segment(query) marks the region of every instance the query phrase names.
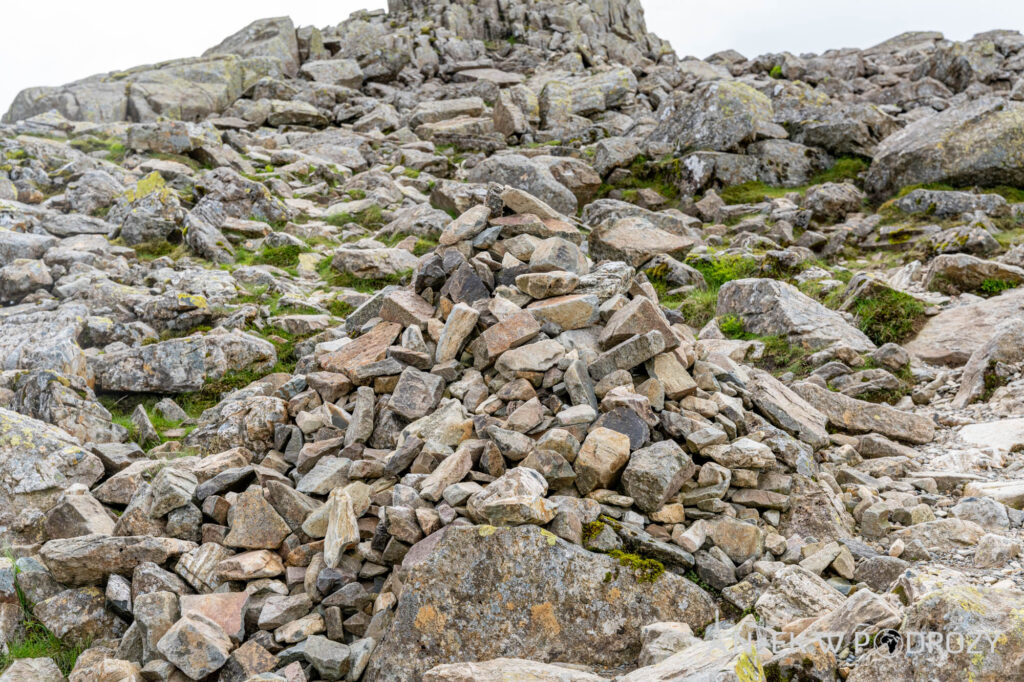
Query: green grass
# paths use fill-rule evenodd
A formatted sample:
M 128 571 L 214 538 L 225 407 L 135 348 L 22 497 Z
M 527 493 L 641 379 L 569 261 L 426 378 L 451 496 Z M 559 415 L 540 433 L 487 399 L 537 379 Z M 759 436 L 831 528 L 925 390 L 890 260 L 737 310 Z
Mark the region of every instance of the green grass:
M 635 201 L 639 189 L 651 189 L 666 199 L 670 207 L 678 203 L 681 193 L 679 187 L 680 172 L 679 159 L 670 157 L 653 161 L 640 154 L 629 166 L 629 175 L 619 183 L 614 184 L 602 183 L 596 194 L 595 199 L 607 197 L 613 190 L 623 190 L 623 196 L 628 201 Z
M 337 227 L 342 227 L 350 223 L 355 223 L 367 228 L 374 229 L 383 226 L 384 222 L 382 209 L 378 206 L 374 205 L 367 208 L 354 214 L 345 213 L 341 213 L 329 216 L 326 220 L 327 224 Z
M 718 323 L 720 331 L 728 338 L 740 340 L 761 342 L 764 346 L 764 352 L 758 360 L 750 362 L 756 366 L 777 375 L 791 372 L 802 375 L 811 369 L 807 361 L 807 351 L 799 346 L 791 344 L 783 337 L 773 335 L 761 336 L 746 332 L 743 323 L 737 316 L 727 315 L 720 319 Z
M 241 248 L 236 248 L 235 264 L 240 266 L 247 265 L 262 264 L 277 267 L 282 269 L 295 268 L 299 263 L 300 254 L 309 252 L 308 248 L 293 244 L 271 247 L 264 246 L 260 251 L 254 252 Z
M 413 250 L 413 254 L 417 256 L 422 256 L 438 247 L 438 240 L 426 237 L 417 237 Z M 409 236 L 402 233 L 378 240 L 390 247 L 394 247 Z
M 90 646 L 88 642 L 73 644 L 66 642 L 59 638 L 37 619 L 33 614 L 34 605 L 30 602 L 17 582 L 17 577 L 21 570 L 15 565 L 15 589 L 22 612 L 22 624 L 25 634 L 9 639 L 6 643 L 8 653 L 0 653 L 0 674 L 5 671 L 18 659 L 51 658 L 66 677 L 70 674 L 80 654 Z M 14 557 L 8 552 L 7 556 L 13 563 Z
M 332 258 L 328 257 L 323 259 L 318 266 L 318 273 L 327 286 L 333 288 L 351 288 L 361 293 L 372 294 L 387 286 L 400 284 L 413 273 L 411 269 L 385 278 L 359 278 L 349 273 L 338 272 L 331 265 Z
M 655 559 L 632 553 L 628 553 L 620 550 L 613 550 L 607 554 L 618 561 L 620 565 L 629 568 L 633 571 L 637 581 L 641 583 L 647 582 L 654 583 L 665 571 L 665 567 L 661 562 Z
M 666 307 L 678 310 L 690 326 L 699 329 L 715 317 L 719 289 L 725 283 L 732 280 L 758 276 L 761 266 L 754 260 L 743 256 L 724 254 L 709 258 L 688 258 L 686 263 L 703 274 L 708 287 L 705 291 L 696 289 L 682 295 L 667 295 L 674 286 L 665 279 L 666 269 L 653 268 L 644 272 L 658 294 L 660 303 Z
M 813 176 L 808 184 L 794 187 L 774 187 L 759 181 L 752 181 L 727 187 L 717 193 L 727 205 L 746 204 L 754 204 L 762 202 L 767 198 L 771 199 L 783 197 L 787 194 L 795 192 L 802 194 L 812 186 L 829 182 L 858 181 L 859 175 L 868 168 L 868 162 L 859 157 L 841 157 L 828 169 Z
M 998 295 L 1004 291 L 1015 288 L 1019 286 L 1017 282 L 994 278 L 984 279 L 979 288 L 978 292 L 987 297 Z
M 126 153 L 126 147 L 115 137 L 101 138 L 90 136 L 76 138 L 70 141 L 69 145 L 87 154 L 97 151 L 107 151 L 107 160 L 116 163 L 120 163 L 124 160 Z
M 132 246 L 139 260 L 144 261 L 151 261 L 161 257 L 174 255 L 182 249 L 181 245 L 173 244 L 165 240 L 155 240 L 138 244 Z
M 776 64 L 771 68 L 769 72 L 769 76 L 774 79 L 779 79 L 783 78 L 783 74 L 781 65 Z
M 859 328 L 877 345 L 888 343 L 901 343 L 920 330 L 925 321 L 924 304 L 907 294 L 887 288 L 874 295 L 859 299 L 854 304 L 851 311 L 857 318 Z
M 129 440 L 133 441 L 144 447 L 152 445 L 159 445 L 170 440 L 163 435 L 167 430 L 180 428 L 184 428 L 187 434 L 195 427 L 189 426 L 182 427 L 182 421 L 167 420 L 154 410 L 155 404 L 164 397 L 152 394 L 137 394 L 129 393 L 121 394 L 100 392 L 97 396 L 98 400 L 111 414 L 113 423 L 118 424 L 127 429 Z M 141 404 L 146 411 L 150 421 L 160 436 L 159 442 L 153 443 L 145 443 L 140 440 L 140 435 L 131 418 L 132 413 Z M 199 413 L 193 414 L 188 411 L 175 395 L 175 401 L 193 418 L 198 417 Z
M 354 309 L 352 305 L 339 299 L 334 299 L 328 303 L 328 309 L 332 316 L 344 318 L 348 316 Z

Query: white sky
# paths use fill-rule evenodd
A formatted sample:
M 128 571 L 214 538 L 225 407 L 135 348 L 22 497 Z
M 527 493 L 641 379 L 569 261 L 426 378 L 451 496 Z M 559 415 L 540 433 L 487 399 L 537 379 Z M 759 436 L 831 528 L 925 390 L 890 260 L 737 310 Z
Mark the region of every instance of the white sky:
M 247 0 L 243 4 L 232 0 L 176 0 L 169 4 L 141 4 L 135 0 L 56 0 L 42 1 L 6 0 L 3 9 L 3 26 L 0 30 L 0 110 L 5 111 L 20 88 L 39 85 L 57 85 L 90 75 L 168 59 L 197 55 L 256 18 L 289 14 L 297 24 L 324 26 L 339 23 L 355 9 L 384 8 L 387 0 Z M 867 47 L 906 30 L 940 30 L 951 39 L 966 39 L 975 33 L 996 28 L 1024 30 L 1024 3 L 1017 0 L 851 0 L 842 3 L 814 0 L 644 0 L 648 28 L 669 41 L 680 55 L 704 56 L 731 47 L 750 57 L 767 52 L 818 52 L 837 47 Z

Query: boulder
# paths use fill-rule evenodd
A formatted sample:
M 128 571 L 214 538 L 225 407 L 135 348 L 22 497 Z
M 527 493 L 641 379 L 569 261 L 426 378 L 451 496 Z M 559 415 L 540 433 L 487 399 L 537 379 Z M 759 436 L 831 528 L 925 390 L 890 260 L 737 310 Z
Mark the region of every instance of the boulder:
M 921 118 L 888 137 L 880 144 L 865 178 L 866 187 L 874 195 L 882 197 L 894 194 L 902 187 L 918 184 L 937 183 L 990 186 L 1001 185 L 1019 186 L 1024 184 L 1024 161 L 1006 155 L 1004 150 L 1014 148 L 1024 129 L 1024 103 L 1007 101 L 1001 98 L 988 96 L 954 105 L 939 113 Z
M 805 295 L 792 285 L 773 279 L 741 279 L 730 281 L 723 285 L 719 293 L 716 312 L 719 317 L 736 316 L 746 332 L 764 336 L 780 336 L 808 350 L 818 350 L 839 343 L 861 353 L 875 350 L 875 345 L 864 333 L 847 323 L 841 315 Z
M 416 679 L 435 666 L 467 659 L 482 661 L 507 655 L 539 662 L 567 659 L 579 664 L 612 667 L 633 661 L 641 650 L 640 627 L 650 622 L 668 620 L 686 623 L 696 629 L 712 620 L 714 608 L 709 596 L 692 583 L 668 572 L 649 583 L 639 583 L 633 569 L 610 557 L 594 554 L 535 527 L 451 527 L 413 547 L 403 563 L 408 572 L 392 623 L 372 656 L 365 676 L 383 682 Z M 508 628 L 519 622 L 516 637 L 507 637 Z M 603 625 L 613 621 L 621 625 L 610 633 Z M 407 655 L 412 647 L 421 653 L 414 657 Z

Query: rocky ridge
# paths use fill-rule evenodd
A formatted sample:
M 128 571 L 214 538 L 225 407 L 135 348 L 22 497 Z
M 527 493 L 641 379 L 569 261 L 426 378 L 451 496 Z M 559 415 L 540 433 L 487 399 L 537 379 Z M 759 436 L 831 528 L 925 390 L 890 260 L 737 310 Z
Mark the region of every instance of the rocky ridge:
M 388 12 L 359 12 L 332 28 L 295 27 L 286 17 L 257 21 L 201 55 L 21 92 L 0 124 L 0 526 L 0 681 L 246 680 L 542 681 L 1019 679 L 1021 658 L 1024 387 L 1024 36 L 996 30 L 959 43 L 928 32 L 903 34 L 872 48 L 799 55 L 681 57 L 646 28 L 640 2 L 392 0 Z M 920 632 L 953 639 L 992 636 L 979 650 L 913 649 Z

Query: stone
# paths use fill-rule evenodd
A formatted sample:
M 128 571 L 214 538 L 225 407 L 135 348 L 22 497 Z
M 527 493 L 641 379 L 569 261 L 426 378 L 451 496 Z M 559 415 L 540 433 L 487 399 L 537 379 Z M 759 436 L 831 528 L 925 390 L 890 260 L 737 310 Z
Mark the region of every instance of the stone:
M 679 491 L 686 479 L 692 476 L 695 468 L 689 456 L 674 441 L 661 441 L 650 446 L 633 452 L 626 467 L 622 473 L 622 483 L 624 491 L 632 498 L 637 507 L 646 512 L 655 512 L 662 508 L 669 499 Z
M 981 97 L 949 108 L 937 115 L 926 117 L 889 136 L 880 144 L 865 179 L 868 190 L 877 196 L 894 194 L 900 188 L 916 184 L 943 183 L 955 185 L 974 184 L 984 185 L 1015 184 L 1021 181 L 1022 168 L 1012 163 L 1006 164 L 999 160 L 1001 150 L 1020 132 L 1023 104 L 994 97 Z M 978 143 L 979 135 L 983 137 L 984 143 Z
M 342 488 L 335 488 L 329 495 L 326 507 L 328 522 L 324 544 L 324 558 L 326 565 L 330 568 L 337 568 L 341 560 L 342 553 L 356 546 L 360 538 L 357 519 L 351 498 Z
M 773 279 L 742 279 L 728 282 L 720 289 L 716 311 L 718 317 L 735 316 L 743 325 L 744 331 L 761 336 L 780 336 L 808 350 L 816 350 L 837 344 L 845 345 L 858 352 L 872 351 L 876 346 L 863 333 L 846 322 L 840 314 L 827 308 L 802 293 L 795 286 Z
M 173 557 L 191 551 L 196 547 L 195 543 L 169 538 L 145 536 L 135 537 L 117 537 L 102 535 L 88 535 L 73 538 L 49 540 L 40 550 L 40 557 L 58 582 L 70 585 L 99 584 L 108 574 L 130 575 L 136 566 L 144 562 L 164 563 Z
M 661 122 L 646 139 L 647 147 L 658 146 L 682 153 L 695 150 L 734 151 L 741 145 L 763 138 L 786 138 L 786 132 L 773 121 L 774 114 L 771 101 L 767 96 L 746 84 L 735 81 L 713 81 L 701 85 L 691 94 L 677 94 L 666 106 L 666 110 L 659 115 Z
M 605 678 L 586 672 L 567 667 L 511 658 L 496 658 L 485 662 L 475 663 L 460 663 L 439 665 L 423 674 L 423 682 L 500 682 L 511 679 L 524 680 L 556 680 L 560 682 L 603 682 Z
M 440 402 L 444 389 L 444 379 L 437 375 L 431 374 L 409 367 L 402 371 L 397 384 L 394 389 L 390 403 L 391 409 L 404 418 L 411 421 L 421 418 L 432 412 Z
M 365 675 L 374 680 L 406 680 L 441 664 L 469 659 L 489 660 L 499 656 L 514 656 L 540 662 L 556 657 L 587 665 L 612 666 L 635 659 L 641 650 L 640 622 L 676 621 L 700 628 L 714 617 L 710 598 L 692 583 L 667 572 L 651 583 L 639 583 L 630 568 L 619 565 L 614 559 L 594 554 L 532 526 L 493 529 L 484 527 L 448 527 L 439 538 L 424 540 L 431 548 L 415 548 L 405 560 L 410 572 L 396 608 L 395 622 L 374 651 Z M 527 626 L 514 641 L 497 636 L 495 629 L 502 627 L 506 617 L 494 620 L 462 594 L 502 604 L 506 611 L 521 612 Z M 631 635 L 605 634 L 600 624 L 615 617 Z M 406 654 L 411 641 L 423 643 L 430 655 L 411 657 Z M 495 551 L 505 559 L 495 562 Z M 456 581 L 441 576 L 459 576 Z
M 825 415 L 832 426 L 857 433 L 874 432 L 905 442 L 920 444 L 931 442 L 935 435 L 935 425 L 930 419 L 881 404 L 870 403 L 827 390 L 808 382 L 798 382 L 792 386 L 793 390 L 808 403 L 814 405 L 821 413 Z
M 320 60 L 307 62 L 301 66 L 300 72 L 313 81 L 357 89 L 363 84 L 363 73 L 357 61 L 350 59 L 335 59 L 333 60 Z
M 612 260 L 623 261 L 633 267 L 639 267 L 660 254 L 682 259 L 698 242 L 694 237 L 672 233 L 663 229 L 644 217 L 638 216 L 631 216 L 603 223 L 593 229 L 588 237 L 591 258 L 595 260 Z
M 577 209 L 577 200 L 570 190 L 556 180 L 547 167 L 517 153 L 490 157 L 470 171 L 467 178 L 469 182 L 480 183 L 494 182 L 521 190 L 546 203 L 561 214 L 574 215 Z
M 226 546 L 244 549 L 276 549 L 291 531 L 289 527 L 267 500 L 261 489 L 250 489 L 240 495 L 228 513 L 228 524 L 230 531 L 223 541 Z
M 771 585 L 757 601 L 755 607 L 763 622 L 773 627 L 780 627 L 798 618 L 822 616 L 831 612 L 843 604 L 843 596 L 815 574 L 800 566 L 786 566 L 777 573 Z
M 597 488 L 611 488 L 618 477 L 619 473 L 626 465 L 630 457 L 630 443 L 627 435 L 600 426 L 589 433 L 580 450 L 573 465 L 577 475 L 576 488 L 584 495 Z
M 200 680 L 220 669 L 227 661 L 232 648 L 231 641 L 217 623 L 199 614 L 191 614 L 180 619 L 162 636 L 157 645 L 158 650 L 190 679 Z
M 437 350 L 435 354 L 435 362 L 439 364 L 450 361 L 457 358 L 469 336 L 474 329 L 479 318 L 479 312 L 464 303 L 458 303 L 451 311 L 446 321 L 437 345 Z
M 335 680 L 343 680 L 348 672 L 350 664 L 350 648 L 342 643 L 332 641 L 320 635 L 311 635 L 305 642 L 303 654 L 308 662 L 316 669 L 322 679 L 330 681 Z

